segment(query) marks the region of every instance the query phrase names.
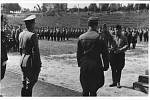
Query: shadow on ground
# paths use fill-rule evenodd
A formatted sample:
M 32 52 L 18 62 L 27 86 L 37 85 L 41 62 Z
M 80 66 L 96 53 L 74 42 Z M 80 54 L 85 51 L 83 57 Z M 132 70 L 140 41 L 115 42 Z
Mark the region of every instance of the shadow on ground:
M 40 81 L 38 81 L 34 87 L 33 92 L 33 96 L 36 97 L 50 97 L 54 96 L 52 97 L 65 96 L 63 97 L 68 96 L 66 97 L 70 96 L 69 97 L 77 96 L 81 96 L 81 93 L 76 91 L 72 90 L 59 86 L 57 86 L 53 84 L 47 83 Z M 7 70 L 5 77 L 1 82 L 0 92 L 1 91 L 3 92 L 0 95 L 2 95 L 4 97 L 16 97 L 20 96 L 21 87 L 22 87 L 21 79 L 21 75 L 8 71 Z

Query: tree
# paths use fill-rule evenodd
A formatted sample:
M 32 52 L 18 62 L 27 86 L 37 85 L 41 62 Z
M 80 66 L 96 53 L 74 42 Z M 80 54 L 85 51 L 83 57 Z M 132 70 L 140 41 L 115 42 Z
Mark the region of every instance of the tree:
M 47 10 L 46 6 L 43 4 L 42 7 L 42 12 L 46 12 Z
M 139 9 L 142 10 L 147 8 L 146 5 L 147 4 L 139 4 Z
M 84 12 L 87 12 L 88 11 L 88 7 L 86 5 L 84 8 Z
M 2 18 L 3 16 L 3 20 L 4 24 L 3 23 L 4 26 L 3 27 L 8 24 L 8 20 L 6 16 L 2 14 L 1 17 Z
M 101 8 L 102 11 L 106 11 L 109 10 L 109 4 L 103 4 Z
M 10 11 L 14 11 L 12 12 L 16 11 L 20 11 L 21 9 L 20 5 L 17 3 L 4 3 L 3 5 L 2 3 L 3 10 L 4 10 L 8 13 L 10 13 Z
M 97 3 L 91 3 L 89 6 L 89 11 L 93 11 L 96 12 L 98 8 L 96 4 Z
M 135 10 L 140 10 L 147 9 L 147 8 L 146 4 L 136 4 L 135 6 Z
M 71 12 L 77 12 L 78 10 L 77 6 L 73 6 L 75 7 L 71 8 Z
M 146 5 L 147 10 L 149 10 L 149 4 Z
M 130 11 L 134 10 L 134 4 L 128 4 L 125 10 Z

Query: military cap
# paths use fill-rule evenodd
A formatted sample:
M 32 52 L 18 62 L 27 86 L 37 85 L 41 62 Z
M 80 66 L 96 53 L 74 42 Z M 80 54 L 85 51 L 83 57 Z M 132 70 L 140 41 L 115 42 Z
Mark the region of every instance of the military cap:
M 92 17 L 88 18 L 88 21 L 98 21 L 100 19 L 97 17 Z
M 35 19 L 37 17 L 35 15 L 32 15 L 28 16 L 28 17 L 23 20 L 25 21 L 30 21 Z

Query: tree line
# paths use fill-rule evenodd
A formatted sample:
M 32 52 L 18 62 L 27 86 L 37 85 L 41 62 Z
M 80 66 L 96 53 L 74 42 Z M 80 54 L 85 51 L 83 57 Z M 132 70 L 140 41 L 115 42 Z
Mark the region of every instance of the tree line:
M 110 3 L 100 4 L 92 3 L 88 6 L 83 7 L 85 8 L 81 8 L 76 6 L 72 8 L 68 8 L 65 10 L 72 12 L 78 12 L 78 11 L 82 12 L 86 12 L 90 11 L 94 12 L 107 11 L 126 11 L 141 10 L 145 9 L 149 10 L 149 5 L 147 4 L 128 4 L 127 6 L 123 6 L 120 4 L 108 4 Z M 1 8 L 2 12 L 9 13 L 10 13 L 10 11 L 14 12 L 17 11 L 21 11 L 22 8 L 21 7 L 18 3 L 4 3 L 1 5 L 2 9 Z M 46 6 L 42 5 L 42 7 L 39 7 L 39 4 L 38 7 L 35 8 L 40 8 L 35 10 L 39 10 L 36 12 L 45 12 L 51 9 L 47 9 Z M 24 7 L 24 11 L 29 11 L 31 10 L 25 8 Z

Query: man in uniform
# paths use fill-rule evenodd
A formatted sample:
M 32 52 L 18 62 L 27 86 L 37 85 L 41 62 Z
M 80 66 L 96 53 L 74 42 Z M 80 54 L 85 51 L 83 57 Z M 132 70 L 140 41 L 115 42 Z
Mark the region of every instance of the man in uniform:
M 130 47 L 132 40 L 132 33 L 130 28 L 128 28 L 127 31 L 127 37 L 128 45 L 128 49 L 130 49 Z
M 17 50 L 19 53 L 19 35 L 22 31 L 21 26 L 22 25 L 18 26 L 18 29 L 16 29 L 16 33 L 15 38 L 16 40 Z
M 51 33 L 51 39 L 53 42 L 54 36 L 54 28 L 52 28 Z
M 37 82 L 41 67 L 41 63 L 39 50 L 38 41 L 37 35 L 34 33 L 32 32 L 34 32 L 35 20 L 36 16 L 34 15 L 32 15 L 30 16 L 25 19 L 24 20 L 26 27 L 26 29 L 22 32 L 20 33 L 19 38 L 19 45 L 21 57 L 20 64 L 23 75 L 23 86 L 21 92 L 21 96 L 32 96 L 32 91 L 33 87 L 35 84 Z
M 50 28 L 48 26 L 48 42 L 50 40 L 51 32 Z
M 15 40 L 15 36 L 16 32 L 15 26 L 13 26 L 13 28 L 11 32 L 11 37 L 13 41 L 13 51 L 17 50 L 17 45 Z
M 80 80 L 83 91 L 83 96 L 97 96 L 97 90 L 104 85 L 104 71 L 108 70 L 109 66 L 109 54 L 108 49 L 105 43 L 105 42 L 97 32 L 98 24 L 98 18 L 92 17 L 88 19 L 88 26 L 89 28 L 87 32 L 81 35 L 80 35 L 77 48 L 77 59 L 78 65 L 80 68 Z M 102 59 L 100 56 L 102 53 Z M 102 62 L 103 59 L 103 64 Z
M 141 29 L 139 29 L 139 34 L 140 42 L 142 42 L 143 34 L 143 30 Z
M 125 64 L 125 52 L 128 48 L 128 42 L 126 37 L 122 35 L 121 31 L 121 27 L 122 26 L 118 25 L 116 27 L 116 32 L 115 36 L 114 36 L 112 41 L 111 42 L 110 57 L 110 62 L 112 73 L 112 77 L 113 83 L 109 86 L 112 87 L 117 86 L 117 88 L 121 88 L 120 83 L 122 69 L 124 68 Z
M 56 40 L 57 35 L 56 31 L 56 27 L 55 26 L 53 33 L 53 38 L 55 42 Z
M 137 36 L 138 36 L 136 31 L 137 30 L 133 29 L 132 34 L 132 48 L 135 49 L 137 42 Z
M 102 36 L 107 46 L 110 47 L 110 42 L 112 38 L 111 34 L 109 32 L 107 29 L 107 25 L 105 23 L 103 26 L 102 32 Z
M 66 30 L 66 40 L 69 40 L 69 31 L 67 27 Z
M 144 42 L 148 42 L 148 30 L 146 29 L 145 28 L 143 34 L 144 38 Z
M 6 68 L 6 63 L 8 59 L 7 52 L 7 46 L 6 48 L 7 42 L 6 43 L 7 39 L 7 38 L 5 33 L 3 29 L 4 27 L 3 28 L 4 24 L 4 19 L 2 14 L 1 16 L 1 71 L 0 69 L 1 75 L 1 81 L 3 79 L 5 74 Z
M 62 40 L 64 41 L 65 40 L 66 32 L 65 28 L 63 28 L 62 35 Z
M 58 27 L 56 30 L 57 37 L 57 41 L 59 41 L 61 36 L 60 31 L 60 29 Z

